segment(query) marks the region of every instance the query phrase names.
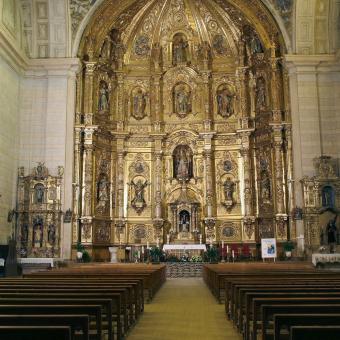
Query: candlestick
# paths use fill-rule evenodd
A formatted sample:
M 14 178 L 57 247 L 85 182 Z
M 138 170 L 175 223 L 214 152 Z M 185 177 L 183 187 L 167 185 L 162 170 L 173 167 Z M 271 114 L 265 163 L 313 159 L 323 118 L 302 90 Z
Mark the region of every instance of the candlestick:
M 199 238 L 200 244 L 202 244 L 202 235 L 200 233 Z
M 226 251 L 227 255 L 229 250 L 228 246 L 227 244 Z
M 224 240 L 222 240 L 222 249 L 224 249 Z
M 149 249 L 149 241 L 147 241 L 147 249 Z
M 159 246 L 159 238 L 157 238 L 157 242 L 156 245 L 158 249 Z
M 144 253 L 144 246 L 142 246 L 142 250 L 141 251 L 143 255 Z
M 234 257 L 235 253 L 234 255 L 234 250 L 232 250 L 232 255 L 233 259 Z

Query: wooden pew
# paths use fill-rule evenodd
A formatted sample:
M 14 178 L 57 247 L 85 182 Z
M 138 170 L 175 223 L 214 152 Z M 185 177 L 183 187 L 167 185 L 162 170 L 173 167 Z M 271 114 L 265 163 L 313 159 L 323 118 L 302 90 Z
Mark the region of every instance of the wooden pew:
M 62 315 L 64 314 L 69 315 L 76 315 L 85 314 L 89 316 L 89 320 L 91 321 L 91 317 L 93 317 L 95 321 L 95 325 L 96 333 L 93 334 L 89 333 L 93 339 L 102 340 L 102 320 L 101 305 L 36 305 L 24 305 L 20 304 L 14 305 L 0 305 L 0 315 L 15 315 L 19 313 L 27 315 L 51 315 L 51 319 L 53 319 L 53 315 L 57 314 Z
M 22 326 L 14 325 L 12 326 L 0 326 L 0 339 L 19 340 L 72 340 L 71 332 L 71 328 L 67 326 Z
M 74 314 L 70 315 L 64 314 L 60 315 L 54 314 L 52 318 L 51 315 L 32 315 L 18 314 L 6 315 L 0 314 L 0 326 L 70 326 L 71 330 L 72 338 L 74 338 L 78 330 L 82 331 L 81 339 L 85 340 L 89 340 L 89 319 L 88 315 L 82 314 L 76 315 Z M 79 338 L 78 334 L 77 336 L 78 340 Z
M 256 321 L 261 319 L 262 339 L 267 340 L 270 338 L 270 331 L 273 331 L 273 327 L 270 327 L 270 321 L 273 321 L 274 314 L 278 314 L 281 313 L 285 314 L 292 313 L 304 313 L 306 314 L 311 313 L 315 314 L 340 313 L 340 298 L 337 302 L 337 304 L 328 303 L 329 299 L 325 298 L 321 300 L 315 300 L 311 299 L 307 300 L 301 299 L 295 299 L 294 301 L 286 300 L 282 300 L 282 304 L 262 304 L 261 307 L 262 311 L 261 316 L 257 315 Z M 257 325 L 254 321 L 252 333 L 252 339 L 257 339 Z M 286 303 L 291 302 L 291 305 Z
M 274 314 L 274 340 L 279 340 L 287 338 L 287 337 L 282 336 L 281 332 L 284 326 L 289 329 L 293 326 L 338 326 L 340 323 L 340 314 L 331 313 L 333 314 Z
M 318 340 L 322 339 L 327 340 L 338 340 L 340 337 L 340 326 L 336 325 L 330 326 L 312 326 L 290 326 L 290 340 Z

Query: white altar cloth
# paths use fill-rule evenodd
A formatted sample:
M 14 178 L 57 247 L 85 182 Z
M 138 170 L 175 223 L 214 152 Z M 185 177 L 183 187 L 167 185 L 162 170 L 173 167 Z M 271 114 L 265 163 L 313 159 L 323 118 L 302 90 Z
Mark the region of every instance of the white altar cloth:
M 51 267 L 54 267 L 54 260 L 57 260 L 53 258 L 18 258 L 18 263 L 23 264 L 50 264 Z
M 163 251 L 172 250 L 201 250 L 206 251 L 206 245 L 204 244 L 165 244 L 163 247 Z
M 318 263 L 329 263 L 340 262 L 340 254 L 331 254 L 319 253 L 316 253 L 312 254 L 312 262 L 315 267 L 317 264 Z

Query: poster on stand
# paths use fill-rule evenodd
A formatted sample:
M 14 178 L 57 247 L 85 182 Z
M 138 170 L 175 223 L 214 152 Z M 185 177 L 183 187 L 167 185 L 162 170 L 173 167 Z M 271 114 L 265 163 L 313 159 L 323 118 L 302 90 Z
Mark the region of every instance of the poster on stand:
M 270 258 L 274 258 L 274 260 L 277 256 L 277 252 L 276 239 L 274 238 L 267 238 L 265 239 L 261 239 L 261 247 L 262 259 Z

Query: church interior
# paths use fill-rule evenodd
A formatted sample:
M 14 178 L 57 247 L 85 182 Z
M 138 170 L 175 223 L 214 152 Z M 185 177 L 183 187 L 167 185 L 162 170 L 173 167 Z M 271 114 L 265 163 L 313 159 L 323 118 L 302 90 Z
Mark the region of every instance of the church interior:
M 340 339 L 340 304 L 340 128 L 340 0 L 0 0 L 0 336 L 6 339 L 177 339 Z

